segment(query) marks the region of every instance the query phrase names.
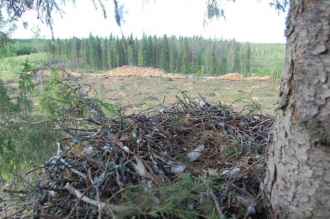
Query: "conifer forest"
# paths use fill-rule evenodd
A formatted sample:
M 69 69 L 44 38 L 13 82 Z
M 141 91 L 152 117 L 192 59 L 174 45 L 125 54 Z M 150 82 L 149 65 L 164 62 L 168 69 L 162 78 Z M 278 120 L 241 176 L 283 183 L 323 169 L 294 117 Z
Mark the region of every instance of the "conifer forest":
M 219 75 L 231 72 L 237 72 L 246 75 L 254 73 L 265 74 L 275 74 L 281 72 L 283 67 L 284 45 L 278 44 L 261 44 L 241 43 L 234 40 L 225 40 L 205 39 L 201 37 L 169 37 L 165 35 L 162 37 L 148 36 L 144 35 L 141 40 L 133 37 L 120 38 L 112 36 L 105 38 L 91 36 L 86 39 L 75 38 L 62 40 L 49 41 L 47 47 L 48 52 L 53 55 L 55 59 L 65 61 L 68 66 L 75 68 L 82 68 L 100 70 L 106 70 L 125 65 L 136 66 L 156 67 L 172 73 L 199 74 L 212 74 Z

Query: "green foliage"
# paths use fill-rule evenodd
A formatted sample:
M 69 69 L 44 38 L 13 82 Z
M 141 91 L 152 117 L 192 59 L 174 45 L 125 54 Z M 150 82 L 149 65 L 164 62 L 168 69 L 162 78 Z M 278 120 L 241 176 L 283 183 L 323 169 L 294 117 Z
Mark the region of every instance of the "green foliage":
M 291 1 L 287 0 L 272 0 L 271 4 L 275 9 L 279 11 L 284 12 L 288 9 L 289 5 L 289 2 Z
M 285 45 L 281 44 L 251 44 L 250 47 L 250 57 L 251 55 L 250 72 L 251 72 L 257 75 L 262 75 L 266 72 L 272 73 L 272 75 L 275 74 L 282 73 L 284 67 Z
M 3 116 L 7 115 L 16 109 L 15 105 L 10 99 L 7 88 L 6 88 L 4 83 L 1 79 L 0 81 L 0 103 L 1 101 L 0 110 L 0 115 Z
M 203 177 L 195 177 L 189 174 L 186 174 L 179 177 L 176 181 L 169 184 L 164 184 L 157 188 L 146 188 L 142 185 L 131 186 L 122 193 L 121 197 L 121 201 L 127 205 L 140 209 L 141 215 L 148 215 L 157 218 L 180 218 L 184 219 L 211 218 L 218 218 L 218 216 L 214 202 L 210 196 L 210 191 L 220 191 L 222 188 L 222 182 L 221 178 Z
M 24 116 L 26 116 L 30 113 L 32 112 L 33 103 L 32 102 L 32 93 L 34 89 L 34 85 L 32 80 L 32 76 L 33 66 L 27 61 L 25 61 L 23 65 L 23 71 L 19 73 L 18 88 L 19 91 L 17 100 L 18 108 Z
M 18 121 L 6 124 L 2 124 L 0 136 L 0 175 L 8 180 L 12 176 L 13 176 L 19 172 L 29 169 L 31 166 L 38 165 L 45 161 L 54 152 L 56 139 L 60 134 L 56 132 L 52 124 L 35 121 L 36 120 L 22 121 Z
M 4 115 L 8 116 L 12 113 L 18 113 L 18 112 L 22 115 L 26 116 L 27 114 L 32 112 L 32 94 L 34 87 L 32 80 L 32 76 L 31 72 L 33 67 L 28 61 L 24 62 L 22 71 L 18 73 L 18 86 L 17 97 L 13 98 L 8 93 L 8 89 L 5 84 L 1 79 L 0 82 L 0 98 L 1 104 L 0 111 L 1 115 L 0 117 L 1 119 Z
M 10 40 L 9 42 L 2 46 L 0 46 L 0 58 L 3 58 L 13 56 L 29 55 L 31 54 L 45 51 L 46 47 L 46 40 L 36 39 L 24 40 L 20 40 L 16 39 L 18 40 Z
M 41 110 L 53 119 L 58 118 L 63 116 L 64 112 L 68 111 L 68 110 L 79 106 L 79 93 L 78 95 L 79 90 L 72 87 L 67 83 L 62 82 L 58 71 L 52 70 L 51 77 L 47 84 L 46 84 L 44 92 L 40 95 L 40 104 Z
M 1 6 L 0 15 L 0 49 L 5 46 L 6 46 L 9 41 L 9 36 L 11 32 L 15 29 L 15 24 L 9 19 L 5 16 L 5 11 L 2 10 L 2 3 L 0 0 L 0 8 Z
M 56 40 L 55 43 L 49 42 L 48 50 L 56 60 L 60 60 L 69 67 L 74 68 L 92 70 L 105 70 L 124 65 L 134 65 L 161 68 L 168 72 L 215 74 L 223 74 L 231 72 L 238 72 L 245 75 L 258 74 L 272 74 L 282 71 L 284 60 L 284 45 L 278 44 L 262 44 L 240 43 L 233 40 L 217 40 L 205 39 L 198 37 L 168 37 L 165 35 L 159 38 L 144 35 L 141 39 L 136 39 L 131 36 L 127 38 L 118 38 L 111 36 L 108 38 L 100 38 L 92 36 L 86 39 L 80 39 L 76 38 L 63 40 Z
M 40 110 L 47 115 L 50 119 L 60 120 L 68 115 L 78 117 L 88 117 L 93 110 L 98 110 L 98 113 L 104 113 L 110 116 L 114 116 L 118 113 L 118 109 L 110 103 L 100 100 L 101 99 L 87 97 L 87 95 L 83 93 L 80 84 L 73 81 L 65 80 L 61 79 L 59 72 L 55 68 L 51 73 L 51 77 L 48 81 L 42 93 L 39 97 L 39 102 Z
M 207 9 L 207 18 L 209 19 L 222 17 L 226 16 L 225 15 L 222 5 L 223 7 L 223 1 L 221 0 L 207 0 L 207 5 L 206 3 Z M 290 0 L 271 0 L 270 3 L 271 6 L 275 8 L 275 10 L 279 11 L 280 12 L 284 12 L 288 9 Z M 237 0 L 227 0 L 235 2 Z
M 6 86 L 4 82 L 0 80 L 0 99 L 1 103 L 0 112 L 0 175 L 5 178 L 9 179 L 9 176 L 14 175 L 18 172 L 30 167 L 32 163 L 37 164 L 45 160 L 53 151 L 55 145 L 55 141 L 59 134 L 54 128 L 54 123 L 47 122 L 43 116 L 37 114 L 33 108 L 33 97 L 34 85 L 32 81 L 32 72 L 34 69 L 32 65 L 26 61 L 23 65 L 22 70 L 19 74 L 18 85 L 17 89 Z
M 7 87 L 4 82 L 0 80 L 0 99 L 1 103 L 0 108 L 0 175 L 8 179 L 9 174 L 14 174 L 46 160 L 51 155 L 55 148 L 55 143 L 61 135 L 60 130 L 54 128 L 58 123 L 67 119 L 67 116 L 75 117 L 94 118 L 104 118 L 105 114 L 113 116 L 118 113 L 118 109 L 111 104 L 94 98 L 89 98 L 85 93 L 84 95 L 78 82 L 62 79 L 59 71 L 53 70 L 51 76 L 43 90 L 38 89 L 39 93 L 36 92 L 32 77 L 36 67 L 26 60 L 22 65 L 22 70 L 18 75 L 18 79 L 16 88 Z
M 15 52 L 15 55 L 19 56 L 20 55 L 29 55 L 29 54 L 37 52 L 34 48 L 26 46 L 22 46 L 24 47 L 17 48 Z
M 0 58 L 0 80 L 9 80 L 18 79 L 19 73 L 22 72 L 24 65 L 25 62 L 28 61 L 30 65 L 34 68 L 38 68 L 45 65 L 48 61 L 48 57 L 46 53 L 35 53 L 33 54 L 14 57 Z

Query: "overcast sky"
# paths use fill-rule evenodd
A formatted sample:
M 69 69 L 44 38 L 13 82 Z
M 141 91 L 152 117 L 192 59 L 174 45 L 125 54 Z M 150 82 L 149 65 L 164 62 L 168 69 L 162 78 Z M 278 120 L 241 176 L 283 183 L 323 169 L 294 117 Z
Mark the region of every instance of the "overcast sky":
M 224 1 L 225 18 L 209 21 L 206 25 L 202 22 L 205 18 L 205 0 L 120 0 L 121 4 L 125 5 L 125 22 L 123 25 L 122 30 L 125 35 L 132 34 L 139 37 L 144 33 L 150 35 L 164 35 L 191 36 L 196 35 L 206 37 L 225 39 L 235 39 L 239 41 L 259 42 L 268 43 L 284 43 L 285 14 L 277 12 L 274 8 L 270 7 L 268 0 L 238 0 L 234 3 L 228 1 Z M 108 36 L 111 34 L 120 34 L 120 29 L 115 23 L 113 13 L 113 6 L 110 0 L 108 6 L 108 18 L 104 19 L 100 10 L 95 10 L 91 0 L 77 0 L 75 5 L 67 4 L 65 8 L 65 15 L 55 17 L 55 36 L 60 38 L 81 37 L 86 37 L 90 34 L 101 36 Z M 41 30 L 41 35 L 45 37 L 50 37 L 50 32 L 45 26 L 41 25 L 37 22 L 33 13 L 29 13 L 22 18 L 29 23 L 29 27 L 25 29 L 20 25 L 13 35 L 13 37 L 20 38 L 29 38 L 34 36 L 30 29 L 36 26 L 40 26 Z

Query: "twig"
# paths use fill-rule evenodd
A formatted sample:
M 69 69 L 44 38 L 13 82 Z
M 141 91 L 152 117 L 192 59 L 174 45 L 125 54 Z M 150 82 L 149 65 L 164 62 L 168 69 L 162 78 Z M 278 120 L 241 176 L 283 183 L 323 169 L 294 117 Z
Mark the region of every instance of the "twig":
M 2 192 L 10 194 L 27 194 L 30 192 L 23 190 L 17 190 L 3 189 Z
M 46 167 L 43 165 L 41 166 L 39 166 L 32 169 L 25 173 L 25 175 L 28 175 L 38 170 L 43 169 Z
M 107 214 L 110 215 L 112 211 L 115 212 L 123 214 L 131 211 L 135 209 L 132 208 L 127 206 L 117 205 L 108 204 L 100 201 L 101 202 L 99 202 L 88 197 L 83 195 L 83 194 L 68 183 L 67 183 L 64 188 L 71 194 L 75 196 L 79 199 L 88 204 L 104 209 Z
M 225 218 L 225 216 L 222 211 L 221 209 L 218 201 L 217 198 L 212 190 L 211 189 L 210 194 L 215 204 L 217 211 L 219 215 L 219 218 Z

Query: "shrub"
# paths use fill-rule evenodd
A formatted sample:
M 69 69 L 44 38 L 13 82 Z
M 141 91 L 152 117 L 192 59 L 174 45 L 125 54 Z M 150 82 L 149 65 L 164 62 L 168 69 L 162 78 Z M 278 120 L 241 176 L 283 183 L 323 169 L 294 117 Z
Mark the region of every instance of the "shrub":
M 33 161 L 36 165 L 37 164 L 45 160 L 50 155 L 54 148 L 56 139 L 59 133 L 54 128 L 54 124 L 50 122 L 43 116 L 34 111 L 33 104 L 33 98 L 34 85 L 32 81 L 32 73 L 33 69 L 29 62 L 26 61 L 23 65 L 23 70 L 19 74 L 18 87 L 9 93 L 9 88 L 4 82 L 0 81 L 0 102 L 1 100 L 0 110 L 0 174 L 3 178 L 8 179 L 13 175 L 31 166 Z

